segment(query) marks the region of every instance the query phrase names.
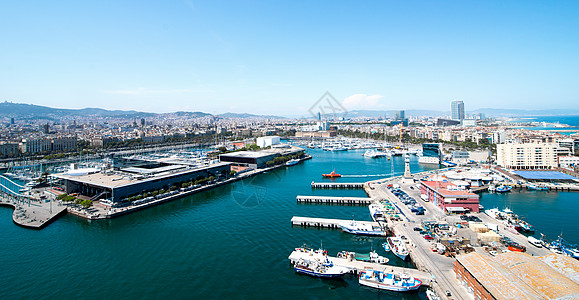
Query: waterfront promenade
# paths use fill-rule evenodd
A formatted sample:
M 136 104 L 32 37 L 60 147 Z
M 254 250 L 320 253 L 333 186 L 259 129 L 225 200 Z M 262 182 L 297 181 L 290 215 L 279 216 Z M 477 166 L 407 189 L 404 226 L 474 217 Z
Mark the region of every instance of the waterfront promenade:
M 20 200 L 15 197 L 4 194 L 5 195 L 0 196 L 0 206 L 6 206 L 14 209 L 12 216 L 13 222 L 18 225 L 29 228 L 37 229 L 41 229 L 49 224 L 67 212 L 67 207 L 55 201 L 33 200 L 28 199 Z

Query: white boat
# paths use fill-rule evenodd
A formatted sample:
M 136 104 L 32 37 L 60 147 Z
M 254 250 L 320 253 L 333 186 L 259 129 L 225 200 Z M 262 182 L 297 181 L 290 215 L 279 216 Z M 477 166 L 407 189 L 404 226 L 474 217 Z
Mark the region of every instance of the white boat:
M 297 159 L 291 159 L 284 164 L 287 166 L 292 166 L 297 164 L 301 161 Z
M 382 228 L 378 226 L 374 226 L 367 223 L 362 223 L 352 220 L 352 221 L 345 223 L 340 224 L 341 229 L 345 232 L 358 235 L 377 236 L 386 236 L 386 232 L 382 230 Z
M 377 158 L 378 156 L 378 155 L 377 151 L 373 150 L 367 150 L 363 155 L 364 157 L 371 158 Z
M 375 203 L 369 205 L 369 210 L 371 218 L 376 222 L 382 221 L 385 222 L 387 221 L 387 211 L 384 210 L 382 205 Z
M 537 239 L 532 236 L 528 236 L 527 238 L 529 243 L 535 246 L 536 247 L 541 248 L 542 246 L 542 242 L 538 239 Z
M 408 250 L 404 244 L 404 243 L 399 237 L 395 236 L 391 237 L 388 237 L 387 240 L 389 247 L 395 255 L 399 257 L 400 259 L 405 260 L 409 253 Z
M 294 267 L 295 272 L 312 276 L 316 277 L 327 278 L 337 278 L 342 276 L 348 273 L 350 270 L 342 267 L 335 266 L 326 256 L 323 260 L 317 259 L 313 259 L 309 260 L 301 258 L 295 262 Z
M 429 289 L 426 291 L 427 299 L 432 300 L 440 300 L 440 297 L 431 289 Z
M 375 288 L 393 291 L 402 292 L 417 290 L 421 286 L 422 282 L 421 280 L 412 277 L 407 274 L 403 274 L 387 273 L 380 271 L 372 270 L 370 269 L 361 271 L 359 277 L 359 284 Z
M 387 264 L 389 260 L 389 259 L 379 255 L 374 250 L 367 254 L 363 253 L 352 252 L 346 251 L 342 251 L 337 254 L 337 257 L 346 259 L 351 258 L 360 261 L 376 263 L 381 264 Z

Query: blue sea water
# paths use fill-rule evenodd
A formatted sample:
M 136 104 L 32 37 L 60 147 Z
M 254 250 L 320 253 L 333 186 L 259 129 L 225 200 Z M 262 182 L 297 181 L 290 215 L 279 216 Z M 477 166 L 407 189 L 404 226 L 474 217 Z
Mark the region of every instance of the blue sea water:
M 579 115 L 567 115 L 565 116 L 538 116 L 521 118 L 516 120 L 515 122 L 539 122 L 556 123 L 565 124 L 571 126 L 562 128 L 556 127 L 524 127 L 525 129 L 536 130 L 549 130 L 557 132 L 564 135 L 569 135 L 574 133 L 579 132 Z M 558 130 L 566 130 L 564 131 L 556 131 Z
M 367 207 L 354 206 L 305 205 L 296 203 L 296 195 L 320 195 L 365 196 L 362 190 L 311 190 L 310 182 L 323 180 L 320 175 L 334 169 L 344 176 L 336 181 L 360 182 L 380 177 L 375 176 L 399 175 L 404 169 L 403 157 L 371 159 L 362 157 L 363 151 L 333 152 L 310 150 L 313 159 L 294 166 L 281 169 L 115 219 L 91 222 L 68 214 L 40 231 L 22 228 L 11 222 L 12 209 L 0 207 L 0 267 L 0 299 L 64 298 L 109 299 L 169 298 L 174 299 L 208 298 L 263 299 L 325 299 L 330 298 L 425 299 L 424 292 L 405 294 L 382 291 L 359 286 L 355 277 L 348 277 L 340 281 L 323 280 L 296 274 L 291 268 L 287 258 L 293 249 L 306 243 L 314 248 L 321 244 L 333 255 L 342 250 L 365 252 L 374 249 L 391 260 L 392 264 L 408 266 L 379 247 L 385 239 L 353 236 L 337 230 L 293 227 L 290 222 L 292 216 L 302 216 L 370 220 Z M 514 192 L 506 195 L 482 194 L 481 203 L 489 208 L 508 206 L 549 236 L 555 238 L 562 229 L 565 239 L 579 243 L 578 232 L 574 224 L 578 193 L 560 192 Z M 411 157 L 412 172 L 428 170 Z

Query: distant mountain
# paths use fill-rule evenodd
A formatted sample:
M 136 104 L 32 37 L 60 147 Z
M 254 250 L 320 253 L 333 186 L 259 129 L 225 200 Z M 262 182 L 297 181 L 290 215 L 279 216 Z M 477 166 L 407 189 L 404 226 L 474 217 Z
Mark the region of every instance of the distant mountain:
M 135 111 L 108 110 L 97 108 L 71 109 L 52 108 L 50 107 L 29 104 L 6 102 L 0 102 L 0 116 L 6 116 L 28 118 L 32 117 L 47 118 L 49 119 L 55 116 L 63 115 L 84 116 L 119 117 L 146 117 L 156 115 L 152 113 L 139 112 Z
M 285 117 L 269 115 L 257 115 L 245 113 L 231 113 L 226 113 L 217 115 L 220 117 L 227 118 L 257 118 L 276 119 L 286 119 Z
M 212 114 L 201 112 L 193 112 L 177 111 L 179 112 L 170 113 L 168 114 L 172 114 L 183 117 L 186 116 L 196 118 L 211 116 L 212 116 Z

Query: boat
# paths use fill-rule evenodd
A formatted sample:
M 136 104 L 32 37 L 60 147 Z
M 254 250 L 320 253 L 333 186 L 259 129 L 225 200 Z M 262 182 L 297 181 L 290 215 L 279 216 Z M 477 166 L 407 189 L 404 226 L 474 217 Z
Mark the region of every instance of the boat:
M 426 292 L 427 299 L 432 300 L 440 300 L 440 298 L 432 289 L 428 289 Z
M 363 253 L 352 252 L 346 251 L 342 251 L 337 254 L 338 259 L 339 258 L 348 258 L 352 257 L 356 260 L 365 262 L 369 262 L 381 264 L 385 264 L 388 263 L 389 259 L 384 257 L 377 254 L 376 251 L 371 251 L 371 252 L 367 254 Z
M 337 178 L 341 177 L 341 175 L 334 172 L 336 171 L 334 169 L 331 173 L 327 174 L 323 174 L 321 175 L 325 178 Z
M 418 289 L 422 285 L 422 281 L 403 273 L 398 274 L 394 273 L 385 273 L 385 272 L 368 269 L 360 272 L 359 279 L 359 284 L 375 288 L 393 291 L 402 292 L 413 291 Z
M 537 239 L 532 236 L 528 236 L 527 238 L 529 243 L 534 246 L 540 248 L 542 247 L 542 243 L 541 240 Z
M 540 185 L 530 183 L 526 185 L 527 189 L 530 190 L 543 191 L 547 191 L 548 189 L 548 187 Z
M 513 189 L 511 188 L 513 187 L 509 186 L 502 185 L 498 187 L 495 190 L 495 192 L 500 193 L 504 193 L 509 192 Z
M 291 159 L 284 164 L 287 166 L 292 166 L 297 164 L 301 161 L 297 159 Z
M 523 220 L 519 219 L 518 221 L 518 225 L 520 225 L 516 228 L 521 232 L 534 232 L 534 226 Z
M 295 262 L 294 267 L 295 272 L 321 278 L 337 278 L 341 277 L 349 272 L 349 270 L 345 268 L 336 266 L 326 257 L 322 260 L 318 259 L 312 259 L 310 260 L 301 258 Z
M 382 244 L 383 247 L 386 252 L 389 252 L 391 250 L 389 244 L 386 242 Z
M 404 243 L 399 237 L 395 236 L 391 237 L 388 237 L 387 240 L 389 247 L 396 256 L 403 260 L 405 260 L 409 253 L 408 250 L 404 244 Z
M 363 155 L 364 157 L 371 158 L 375 158 L 379 156 L 378 152 L 374 150 L 367 150 Z
M 367 223 L 362 223 L 352 220 L 352 221 L 345 223 L 340 224 L 342 231 L 349 233 L 358 235 L 375 236 L 386 236 L 386 232 L 382 228 L 378 226 L 374 226 Z

